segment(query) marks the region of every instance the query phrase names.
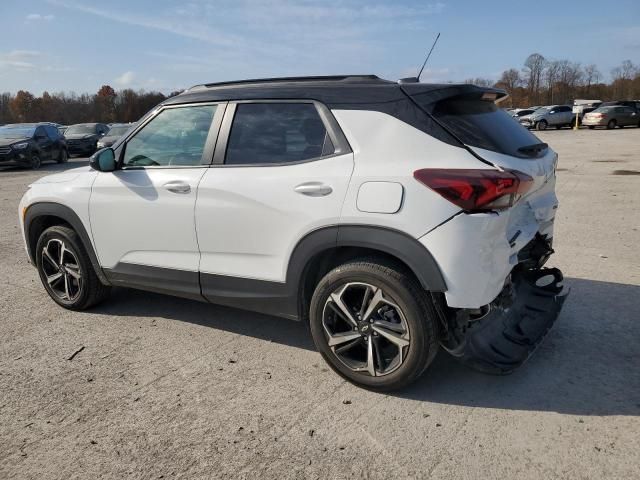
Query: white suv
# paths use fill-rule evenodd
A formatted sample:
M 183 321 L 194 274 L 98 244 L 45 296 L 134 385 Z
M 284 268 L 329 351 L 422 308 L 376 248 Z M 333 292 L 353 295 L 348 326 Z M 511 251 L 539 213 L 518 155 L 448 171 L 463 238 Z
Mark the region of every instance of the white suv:
M 507 373 L 526 360 L 554 322 L 566 296 L 559 270 L 541 268 L 550 255 L 557 200 L 554 190 L 557 155 L 495 105 L 505 92 L 468 85 L 442 85 L 384 81 L 372 75 L 261 80 L 197 86 L 160 104 L 112 147 L 93 155 L 90 166 L 43 178 L 31 185 L 18 207 L 26 248 L 50 297 L 64 308 L 82 310 L 106 298 L 111 286 L 126 286 L 268 313 L 309 323 L 315 345 L 332 368 L 351 382 L 376 390 L 396 389 L 416 379 L 432 361 L 440 345 L 464 363 L 491 373 Z

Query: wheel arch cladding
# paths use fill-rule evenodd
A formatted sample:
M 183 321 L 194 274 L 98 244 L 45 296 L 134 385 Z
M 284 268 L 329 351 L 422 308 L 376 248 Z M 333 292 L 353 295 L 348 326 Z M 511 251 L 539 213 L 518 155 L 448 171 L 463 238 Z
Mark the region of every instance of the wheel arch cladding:
M 35 256 L 35 250 L 38 239 L 40 235 L 45 229 L 55 225 L 69 225 L 79 236 L 83 245 L 86 250 L 96 274 L 102 283 L 106 285 L 110 284 L 103 272 L 98 261 L 93 245 L 83 223 L 76 213 L 70 208 L 61 204 L 49 202 L 42 202 L 33 204 L 29 206 L 25 215 L 24 222 L 25 237 L 27 241 L 27 247 L 29 258 L 32 264 L 36 265 Z
M 423 289 L 435 292 L 443 292 L 447 290 L 446 283 L 435 260 L 429 251 L 415 239 L 399 231 L 383 227 L 366 225 L 342 225 L 323 228 L 309 233 L 298 242 L 291 255 L 287 271 L 287 284 L 296 289 L 300 287 L 312 259 L 323 252 L 342 247 L 358 247 L 372 251 L 380 252 L 397 259 L 406 265 L 416 277 Z

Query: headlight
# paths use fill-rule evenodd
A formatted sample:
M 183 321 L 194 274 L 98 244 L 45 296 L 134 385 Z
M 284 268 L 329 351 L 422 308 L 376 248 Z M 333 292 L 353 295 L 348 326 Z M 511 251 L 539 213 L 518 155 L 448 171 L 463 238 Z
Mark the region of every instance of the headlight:
M 97 144 L 97 148 L 104 148 L 104 144 L 102 142 L 98 142 Z
M 12 148 L 18 150 L 28 148 L 29 144 L 28 142 L 22 142 L 24 143 L 20 143 L 12 145 Z

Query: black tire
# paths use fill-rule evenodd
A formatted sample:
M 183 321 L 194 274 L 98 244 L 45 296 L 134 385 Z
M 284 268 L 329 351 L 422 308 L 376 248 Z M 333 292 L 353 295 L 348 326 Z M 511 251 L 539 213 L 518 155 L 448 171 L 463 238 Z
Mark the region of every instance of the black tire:
M 62 149 L 59 154 L 59 156 L 57 160 L 57 163 L 60 164 L 66 163 L 68 160 L 68 154 L 66 149 Z
M 561 125 L 557 125 L 555 128 L 558 130 L 562 129 L 564 127 Z
M 30 164 L 30 168 L 33 170 L 37 170 L 41 168 L 42 162 L 40 156 L 35 153 L 31 155 Z
M 608 129 L 613 129 L 615 128 L 617 124 L 616 120 L 613 119 L 609 121 L 606 127 Z
M 42 283 L 50 297 L 57 303 L 63 307 L 72 310 L 85 310 L 97 304 L 107 298 L 110 292 L 110 287 L 103 284 L 96 275 L 88 255 L 78 234 L 72 229 L 65 226 L 54 226 L 46 229 L 39 237 L 35 252 L 36 265 Z M 48 252 L 53 261 L 45 260 L 44 248 L 49 247 L 53 250 L 54 246 L 61 243 L 65 245 L 65 250 L 72 253 L 64 253 L 58 256 L 64 259 L 57 263 L 56 252 Z M 57 271 L 63 275 L 56 280 L 51 282 L 46 279 L 56 275 L 54 263 L 65 265 Z M 67 298 L 60 295 L 60 290 L 65 290 L 60 283 L 68 281 Z M 80 279 L 76 280 L 73 276 L 65 272 L 70 271 L 80 275 Z M 77 261 L 77 269 L 68 267 Z
M 314 292 L 310 307 L 310 328 L 315 345 L 323 357 L 334 371 L 353 384 L 375 391 L 389 391 L 399 389 L 418 379 L 435 358 L 438 348 L 438 318 L 431 299 L 414 277 L 398 266 L 373 258 L 352 261 L 334 268 L 321 279 Z M 385 346 L 385 339 L 371 328 L 366 339 L 366 330 L 348 327 L 346 333 L 357 335 L 361 334 L 363 338 L 352 340 L 361 344 L 355 347 L 367 349 L 372 341 L 379 356 L 373 362 L 374 377 L 366 372 L 357 372 L 348 366 L 329 345 L 329 334 L 324 324 L 325 315 L 332 315 L 335 308 L 327 308 L 331 300 L 331 294 L 346 286 L 362 283 L 381 289 L 385 299 L 391 301 L 400 308 L 406 329 L 406 334 L 410 341 L 407 347 L 398 347 L 390 342 Z M 386 373 L 382 369 L 383 348 L 390 346 L 401 354 L 395 368 Z M 385 303 L 376 303 L 375 306 L 384 305 L 381 309 L 376 308 L 371 315 L 372 322 L 375 316 L 382 320 L 388 319 L 385 313 L 379 313 L 389 306 Z M 360 312 L 355 314 L 363 329 L 367 328 L 367 319 L 362 320 L 361 314 L 364 307 L 360 307 Z M 380 366 L 380 373 L 376 370 Z
M 546 130 L 548 125 L 547 121 L 545 120 L 541 120 L 537 123 L 536 124 L 536 130 L 541 131 Z
M 595 127 L 596 126 L 588 126 L 589 129 L 593 130 Z

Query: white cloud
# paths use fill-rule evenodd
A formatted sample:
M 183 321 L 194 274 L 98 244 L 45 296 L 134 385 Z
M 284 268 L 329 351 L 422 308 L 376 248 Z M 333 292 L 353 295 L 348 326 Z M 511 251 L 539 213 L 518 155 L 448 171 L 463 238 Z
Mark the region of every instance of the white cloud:
M 135 79 L 135 75 L 133 71 L 128 71 L 126 72 L 125 72 L 114 80 L 114 81 L 118 86 L 123 87 L 128 87 L 132 85 Z
M 25 17 L 27 22 L 47 21 L 47 22 L 52 21 L 55 17 L 54 15 L 50 14 L 44 15 L 38 14 L 32 13 L 34 14 L 29 14 Z
M 13 50 L 5 53 L 0 52 L 0 70 L 12 70 L 23 71 L 36 69 L 38 65 L 33 62 L 42 55 L 39 51 L 23 50 Z

